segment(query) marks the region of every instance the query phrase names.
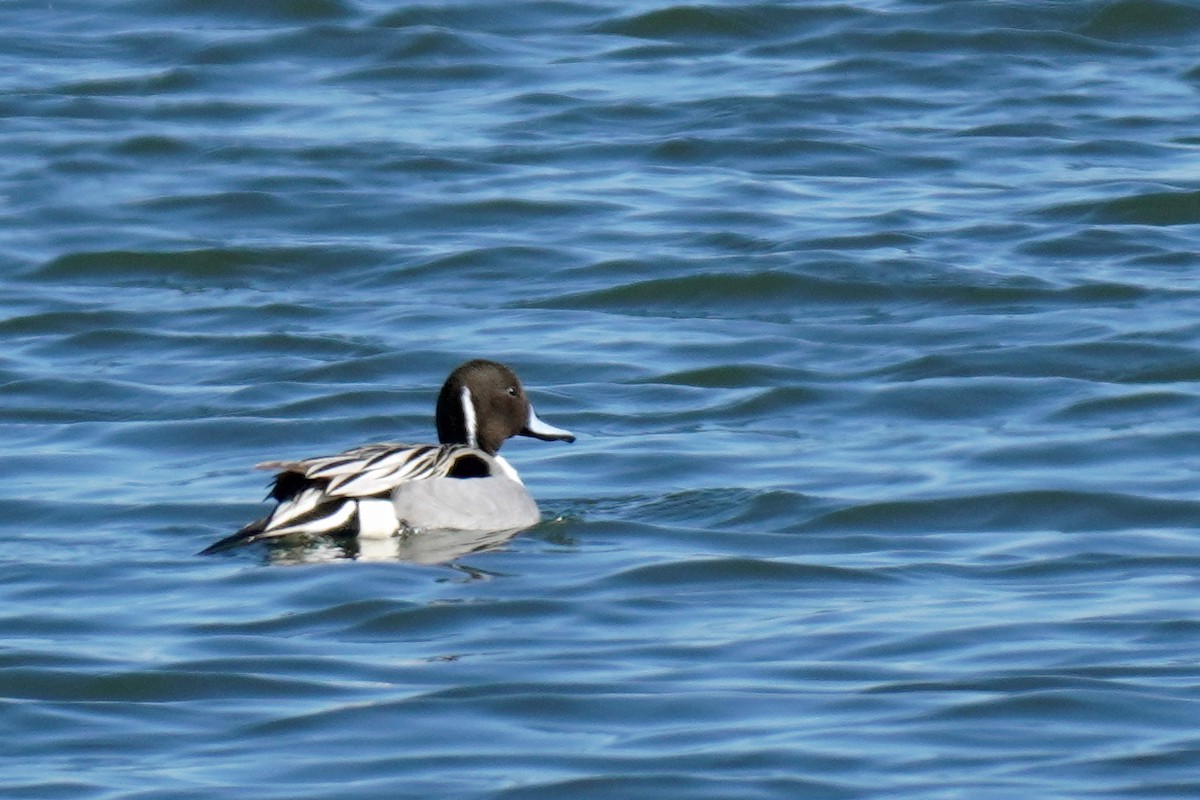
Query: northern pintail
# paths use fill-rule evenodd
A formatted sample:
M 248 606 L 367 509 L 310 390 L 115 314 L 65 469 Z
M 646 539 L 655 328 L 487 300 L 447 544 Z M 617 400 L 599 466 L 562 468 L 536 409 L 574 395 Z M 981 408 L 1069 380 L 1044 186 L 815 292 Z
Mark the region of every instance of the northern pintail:
M 425 530 L 518 530 L 537 524 L 541 513 L 513 467 L 497 454 L 504 441 L 517 434 L 544 440 L 575 441 L 572 434 L 538 419 L 516 374 L 498 362 L 476 359 L 457 366 L 443 385 L 436 404 L 436 425 L 440 444 L 377 443 L 360 446 L 335 455 L 294 461 L 270 461 L 255 465 L 259 469 L 277 471 L 269 496 L 278 502 L 273 512 L 203 550 L 204 555 L 255 540 L 294 535 L 342 535 L 375 538 Z

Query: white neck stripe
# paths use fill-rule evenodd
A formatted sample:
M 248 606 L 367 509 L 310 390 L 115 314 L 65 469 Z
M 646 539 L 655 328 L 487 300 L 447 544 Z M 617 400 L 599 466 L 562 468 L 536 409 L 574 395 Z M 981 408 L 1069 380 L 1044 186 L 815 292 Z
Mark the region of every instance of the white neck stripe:
M 469 387 L 463 386 L 461 394 L 461 400 L 464 418 L 464 423 L 467 439 L 467 444 L 472 447 L 478 447 L 476 414 L 471 393 Z

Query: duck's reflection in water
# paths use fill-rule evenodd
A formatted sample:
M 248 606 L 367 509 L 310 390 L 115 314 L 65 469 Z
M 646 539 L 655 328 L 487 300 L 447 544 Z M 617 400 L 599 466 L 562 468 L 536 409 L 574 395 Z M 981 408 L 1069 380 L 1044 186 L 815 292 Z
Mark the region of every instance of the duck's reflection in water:
M 434 530 L 417 532 L 386 538 L 323 538 L 315 539 L 290 537 L 265 543 L 267 547 L 266 559 L 269 564 L 285 565 L 325 563 L 341 560 L 353 560 L 377 562 L 405 562 L 430 565 L 444 564 L 470 554 L 499 548 L 519 533 L 518 529 L 514 530 L 490 531 Z

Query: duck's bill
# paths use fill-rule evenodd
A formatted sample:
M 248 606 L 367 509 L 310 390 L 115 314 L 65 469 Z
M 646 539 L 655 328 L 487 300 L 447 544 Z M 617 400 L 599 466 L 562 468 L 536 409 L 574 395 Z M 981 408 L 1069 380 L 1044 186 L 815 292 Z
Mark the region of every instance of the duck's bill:
M 547 441 L 560 440 L 573 443 L 575 437 L 572 433 L 544 422 L 538 418 L 531 407 L 525 428 L 520 431 L 520 435 Z

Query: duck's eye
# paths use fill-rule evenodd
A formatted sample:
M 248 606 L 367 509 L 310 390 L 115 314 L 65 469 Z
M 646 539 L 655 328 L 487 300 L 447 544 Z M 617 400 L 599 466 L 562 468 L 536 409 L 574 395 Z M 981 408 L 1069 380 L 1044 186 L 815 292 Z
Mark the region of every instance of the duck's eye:
M 517 397 L 517 390 L 515 386 L 511 386 L 507 388 L 507 392 L 510 396 Z

